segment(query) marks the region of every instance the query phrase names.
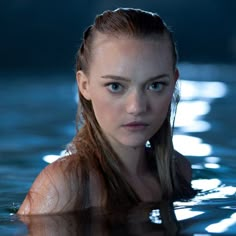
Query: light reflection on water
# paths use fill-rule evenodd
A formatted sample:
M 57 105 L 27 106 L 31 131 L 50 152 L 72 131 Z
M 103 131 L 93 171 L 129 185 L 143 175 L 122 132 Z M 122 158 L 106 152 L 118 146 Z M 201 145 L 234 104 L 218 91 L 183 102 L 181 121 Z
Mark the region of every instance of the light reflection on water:
M 228 90 L 225 83 L 217 81 L 198 81 L 194 79 L 190 81 L 184 80 L 181 81 L 181 95 L 182 99 L 178 107 L 175 125 L 177 133 L 173 139 L 175 148 L 186 156 L 203 157 L 203 159 L 200 163 L 196 163 L 192 165 L 193 170 L 221 169 L 221 157 L 211 156 L 214 148 L 209 144 L 204 142 L 204 140 L 194 135 L 196 132 L 197 136 L 201 132 L 210 132 L 213 127 L 210 123 L 205 120 L 205 116 L 211 111 L 211 105 L 214 101 L 216 99 L 222 98 L 227 95 Z M 190 201 L 183 203 L 184 202 L 175 203 L 176 210 L 175 211 L 176 216 L 179 221 L 196 217 L 200 220 L 204 219 L 204 215 L 209 215 L 209 209 L 205 209 L 201 206 L 206 204 L 210 208 L 210 212 L 217 207 L 217 202 L 221 202 L 224 208 L 225 202 L 221 199 L 227 199 L 232 198 L 235 205 L 236 187 L 232 186 L 225 186 L 220 179 L 216 178 L 210 179 L 196 179 L 192 181 L 192 186 L 196 189 L 200 189 L 201 191 L 195 198 Z M 221 215 L 220 219 L 211 222 L 209 217 L 209 224 L 205 223 L 205 232 L 210 233 L 224 233 L 231 234 L 232 232 L 236 232 L 236 213 L 225 216 Z M 185 74 L 187 70 L 191 74 L 193 79 L 197 76 L 219 79 L 220 72 L 213 67 L 204 66 L 202 70 L 196 71 L 196 67 L 189 65 L 185 67 Z M 229 206 L 228 209 L 233 209 L 233 206 Z M 195 224 L 195 231 L 198 226 Z
M 201 117 L 209 113 L 210 109 L 210 105 L 208 101 L 193 101 L 189 100 L 191 101 L 181 101 L 178 106 L 176 118 L 175 123 L 175 127 L 176 127 L 180 128 L 182 132 L 203 132 L 208 131 L 211 127 L 210 123 L 205 121 L 201 119 Z
M 212 103 L 214 99 L 222 98 L 227 95 L 227 86 L 222 82 L 218 82 L 212 81 L 208 82 L 196 81 L 182 81 L 181 88 L 181 93 L 183 101 L 179 104 L 175 126 L 177 127 L 178 134 L 174 136 L 174 144 L 176 149 L 188 156 L 200 156 L 204 157 L 202 163 L 197 163 L 192 165 L 193 170 L 221 169 L 219 157 L 211 156 L 213 147 L 209 144 L 206 143 L 201 139 L 188 134 L 190 133 L 209 132 L 212 128 L 210 123 L 204 120 L 204 117 L 210 112 Z M 175 205 L 176 208 L 175 213 L 178 220 L 189 219 L 198 215 L 198 220 L 201 219 L 200 215 L 208 214 L 209 209 L 198 211 L 192 207 L 195 206 L 207 205 L 216 208 L 216 201 L 221 202 L 222 208 L 226 209 L 222 200 L 232 198 L 235 205 L 236 187 L 232 186 L 225 186 L 220 179 L 216 178 L 211 179 L 196 179 L 192 181 L 193 188 L 202 190 L 200 194 L 190 201 L 185 203 L 181 202 L 176 202 Z M 235 232 L 236 226 L 236 213 L 233 213 L 205 225 L 205 231 L 208 233 L 230 233 Z M 228 206 L 228 209 L 235 210 L 234 206 Z M 204 73 L 209 73 L 207 67 L 205 67 Z M 209 75 L 214 76 L 211 72 Z
M 223 233 L 227 231 L 230 227 L 236 224 L 236 213 L 233 213 L 230 217 L 219 221 L 219 222 L 212 224 L 206 227 L 206 231 L 210 233 Z
M 211 103 L 213 99 L 224 97 L 227 93 L 227 89 L 226 85 L 222 82 L 216 82 L 189 81 L 181 80 L 181 94 L 182 100 L 178 106 L 177 111 L 175 122 L 175 127 L 178 128 L 178 133 L 184 133 L 205 132 L 211 130 L 211 124 L 204 120 L 204 116 L 210 112 L 211 107 Z M 174 135 L 173 141 L 176 149 L 183 154 L 189 156 L 207 156 L 211 155 L 212 147 L 208 144 L 204 143 L 200 138 L 188 135 Z
M 189 202 L 174 202 L 176 218 L 182 223 L 182 233 L 208 235 L 215 233 L 225 233 L 234 235 L 236 231 L 235 213 L 236 209 L 236 194 L 234 169 L 235 165 L 234 158 L 235 139 L 227 137 L 226 132 L 231 132 L 234 138 L 234 119 L 224 122 L 230 113 L 224 114 L 228 104 L 234 106 L 235 95 L 230 94 L 230 101 L 228 95 L 235 87 L 233 80 L 236 70 L 231 68 L 205 65 L 203 66 L 186 64 L 181 66 L 180 70 L 182 75 L 181 87 L 181 101 L 178 107 L 175 125 L 174 145 L 176 149 L 188 157 L 192 163 L 194 178 L 192 182 L 193 187 L 201 190 L 197 196 Z M 9 217 L 13 214 L 25 195 L 34 178 L 46 163 L 51 163 L 66 153 L 57 148 L 65 141 L 59 138 L 66 135 L 68 141 L 72 137 L 74 124 L 70 121 L 74 113 L 68 119 L 64 117 L 61 111 L 69 107 L 72 109 L 74 101 L 70 100 L 73 95 L 74 88 L 72 83 L 63 82 L 55 87 L 55 83 L 40 86 L 36 83 L 28 84 L 22 87 L 23 90 L 14 90 L 18 104 L 19 98 L 23 98 L 25 105 L 27 100 L 26 96 L 29 90 L 33 101 L 31 106 L 27 107 L 14 106 L 14 96 L 10 97 L 9 104 L 5 101 L 3 117 L 5 117 L 3 131 L 8 134 L 13 134 L 9 139 L 5 138 L 0 145 L 0 149 L 5 151 L 11 148 L 10 158 L 1 159 L 0 175 L 4 177 L 0 179 L 0 186 L 6 194 L 7 198 L 0 198 L 0 224 L 6 225 L 1 229 L 6 229 L 10 223 Z M 8 109 L 11 115 L 14 110 L 13 120 L 15 133 L 6 124 L 10 124 Z M 215 120 L 211 120 L 211 116 L 215 115 L 214 109 L 217 109 L 218 120 L 217 127 Z M 158 211 L 154 209 L 154 220 L 160 221 Z M 19 223 L 13 218 L 15 232 L 19 229 Z M 38 156 L 43 157 L 43 165 L 39 160 Z M 24 130 L 26 134 L 21 134 L 19 130 Z M 216 128 L 218 132 L 222 135 L 215 135 Z M 218 101 L 218 99 L 223 101 L 222 106 Z M 12 184 L 14 178 L 18 180 Z M 213 132 L 212 136 L 206 135 Z M 42 131 L 46 130 L 46 136 Z M 48 146 L 52 147 L 49 152 Z M 39 91 L 38 96 L 36 92 L 31 91 Z M 54 90 L 54 95 L 50 92 Z M 31 110 L 36 106 L 36 110 Z M 54 115 L 56 121 L 54 125 Z M 225 83 L 219 81 L 226 81 Z
M 184 202 L 174 202 L 176 217 L 178 221 L 186 220 L 192 218 L 197 217 L 194 226 L 195 231 L 197 233 L 198 227 L 205 228 L 205 232 L 212 233 L 225 233 L 228 235 L 234 234 L 236 229 L 236 219 L 235 214 L 231 212 L 236 210 L 235 201 L 236 191 L 236 187 L 222 185 L 222 181 L 216 178 L 214 179 L 203 179 L 193 180 L 192 183 L 193 187 L 197 189 L 201 189 L 201 191 L 195 198 L 190 201 Z M 227 209 L 228 211 L 223 211 L 223 209 Z M 212 216 L 215 214 L 216 218 Z M 202 222 L 200 223 L 196 223 L 197 222 Z M 225 204 L 229 204 L 228 206 Z
M 184 155 L 196 157 L 203 157 L 202 162 L 193 164 L 192 166 L 193 170 L 220 169 L 221 157 L 212 156 L 213 148 L 210 144 L 205 143 L 203 139 L 197 136 L 199 133 L 208 132 L 212 129 L 212 125 L 204 119 L 206 115 L 208 115 L 211 110 L 211 105 L 214 100 L 221 98 L 227 95 L 227 86 L 223 82 L 209 81 L 193 81 L 181 80 L 181 101 L 178 106 L 175 122 L 176 131 L 173 140 L 175 148 Z M 205 210 L 199 206 L 211 205 L 215 208 L 215 200 L 224 199 L 235 196 L 236 188 L 232 186 L 225 186 L 219 178 L 212 178 L 210 179 L 195 179 L 191 182 L 193 187 L 202 191 L 195 197 L 195 198 L 187 202 L 175 202 L 175 214 L 178 221 L 182 221 L 193 218 L 200 217 L 204 218 L 204 214 L 208 214 L 208 210 Z M 234 213 L 227 218 L 221 219 L 217 222 L 205 226 L 205 232 L 212 233 L 222 233 L 226 231 L 236 223 L 236 218 Z M 162 222 L 159 209 L 155 209 L 150 212 L 149 220 L 157 225 Z M 60 155 L 48 155 L 43 158 L 47 162 L 51 162 L 60 157 Z M 205 67 L 205 72 L 207 72 L 207 67 Z M 197 205 L 199 209 L 194 209 Z
M 178 106 L 176 119 L 175 121 L 176 133 L 173 138 L 175 148 L 183 154 L 187 156 L 199 157 L 203 157 L 202 162 L 193 164 L 192 166 L 193 170 L 220 169 L 221 157 L 212 156 L 213 148 L 210 144 L 205 143 L 203 139 L 196 135 L 202 132 L 209 132 L 212 128 L 211 123 L 206 121 L 204 118 L 211 110 L 211 105 L 214 100 L 223 97 L 227 95 L 227 86 L 223 82 L 209 81 L 193 81 L 181 80 L 181 101 Z M 193 200 L 186 202 L 175 202 L 175 214 L 178 221 L 182 221 L 193 218 L 204 219 L 204 215 L 208 214 L 209 209 L 205 210 L 200 206 L 212 206 L 213 209 L 217 206 L 214 200 L 219 203 L 219 199 L 227 199 L 236 195 L 236 188 L 232 186 L 225 186 L 219 178 L 212 178 L 210 179 L 193 179 L 192 184 L 193 188 L 201 190 L 201 191 Z M 227 218 L 227 217 L 205 226 L 205 232 L 210 233 L 216 233 L 231 232 L 236 222 L 235 212 Z M 159 209 L 155 209 L 150 212 L 149 220 L 156 224 L 160 224 L 162 221 Z M 61 155 L 49 155 L 44 157 L 45 161 L 50 162 L 58 158 Z M 229 205 L 227 209 L 233 209 Z M 199 208 L 195 209 L 196 205 Z

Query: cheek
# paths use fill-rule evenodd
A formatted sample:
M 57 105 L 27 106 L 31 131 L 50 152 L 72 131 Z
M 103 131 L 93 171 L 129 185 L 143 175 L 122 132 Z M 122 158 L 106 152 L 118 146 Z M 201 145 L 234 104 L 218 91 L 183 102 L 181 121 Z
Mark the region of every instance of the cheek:
M 93 96 L 92 101 L 93 108 L 94 110 L 95 116 L 100 126 L 104 126 L 105 123 L 105 125 L 112 120 L 114 120 L 118 111 L 116 110 L 118 110 L 117 106 L 114 105 L 111 100 L 103 96 L 99 95 L 97 96 Z
M 170 106 L 172 98 L 171 96 L 167 96 L 169 97 L 165 97 L 157 101 L 157 99 L 154 103 L 153 101 L 153 105 L 152 109 L 156 117 L 160 122 L 164 121 L 164 120 L 166 117 L 168 113 Z
M 103 115 L 105 116 L 108 109 L 106 101 L 105 103 L 104 100 L 103 100 L 99 98 L 97 99 L 92 99 L 92 104 L 95 114 L 96 118 L 97 116 L 101 116 L 101 114 L 105 114 Z

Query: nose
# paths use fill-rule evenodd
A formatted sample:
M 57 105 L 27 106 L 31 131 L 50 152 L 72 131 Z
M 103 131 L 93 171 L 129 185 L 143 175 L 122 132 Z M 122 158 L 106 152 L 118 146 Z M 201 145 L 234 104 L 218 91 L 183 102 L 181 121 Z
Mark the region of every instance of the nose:
M 134 90 L 136 91 L 132 91 L 127 95 L 126 104 L 126 109 L 127 113 L 134 115 L 138 115 L 146 112 L 148 107 L 148 103 L 145 94 L 141 91 Z

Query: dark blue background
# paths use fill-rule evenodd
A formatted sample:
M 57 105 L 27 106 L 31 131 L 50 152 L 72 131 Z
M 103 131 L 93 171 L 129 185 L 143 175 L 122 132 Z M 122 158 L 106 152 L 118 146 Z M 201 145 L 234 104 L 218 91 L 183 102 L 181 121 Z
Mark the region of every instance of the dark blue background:
M 73 72 L 76 51 L 79 46 L 83 31 L 87 26 L 93 22 L 95 15 L 107 9 L 114 9 L 118 7 L 128 7 L 141 8 L 159 13 L 174 31 L 179 51 L 181 61 L 187 61 L 199 63 L 234 63 L 236 58 L 236 18 L 235 13 L 236 5 L 236 1 L 232 0 L 200 0 L 196 1 L 182 0 L 175 1 L 171 0 L 122 0 L 118 1 L 112 0 L 90 0 L 86 1 L 72 0 L 68 1 L 42 0 L 0 0 L 0 71 L 15 72 L 24 71 L 33 72 L 38 71 L 38 73 L 53 71 Z

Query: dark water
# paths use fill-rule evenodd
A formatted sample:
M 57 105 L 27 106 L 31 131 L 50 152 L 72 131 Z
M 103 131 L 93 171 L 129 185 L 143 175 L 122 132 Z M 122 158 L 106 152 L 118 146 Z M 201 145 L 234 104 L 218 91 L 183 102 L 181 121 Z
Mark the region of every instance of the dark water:
M 166 203 L 153 206 L 145 205 L 122 212 L 104 213 L 97 209 L 90 212 L 82 212 L 78 214 L 18 218 L 15 213 L 37 174 L 50 162 L 57 158 L 74 135 L 76 104 L 76 90 L 73 76 L 65 75 L 50 75 L 43 79 L 35 75 L 24 77 L 1 76 L 0 93 L 0 131 L 1 135 L 0 150 L 0 235 L 54 235 L 177 235 L 177 228 L 180 235 L 236 235 L 236 195 L 235 172 L 236 128 L 235 124 L 236 76 L 236 67 L 227 65 L 199 65 L 181 64 L 180 68 L 182 76 L 181 88 L 182 100 L 178 108 L 174 141 L 176 149 L 186 155 L 191 160 L 193 171 L 193 187 L 203 190 L 195 198 L 187 202 L 174 202 L 173 207 Z

